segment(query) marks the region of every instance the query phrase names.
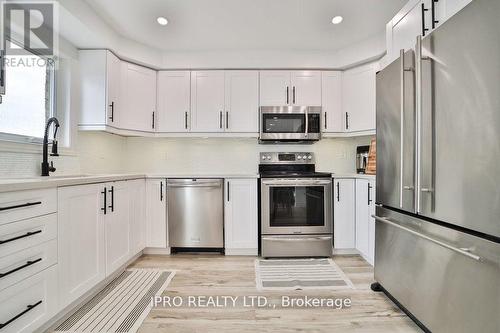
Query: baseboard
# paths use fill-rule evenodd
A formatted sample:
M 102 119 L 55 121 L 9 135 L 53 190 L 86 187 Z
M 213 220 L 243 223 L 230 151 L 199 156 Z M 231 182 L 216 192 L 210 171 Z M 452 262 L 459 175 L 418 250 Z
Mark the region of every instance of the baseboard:
M 78 299 L 71 303 L 63 309 L 61 310 L 53 317 L 43 325 L 34 331 L 36 333 L 51 332 L 77 311 L 80 307 L 91 299 L 96 295 L 113 280 L 125 271 L 128 266 L 139 258 L 143 254 L 142 250 L 130 259 L 123 265 L 113 273 L 95 286 L 90 290 Z
M 360 254 L 358 250 L 354 249 L 335 249 L 334 247 L 333 251 L 333 255 L 358 255 Z
M 164 248 L 158 248 L 148 247 L 143 250 L 143 252 L 144 254 L 149 255 L 170 255 L 171 253 L 170 247 Z
M 225 255 L 230 256 L 257 256 L 258 254 L 258 249 L 256 248 L 235 248 L 229 249 L 231 248 L 226 248 L 225 251 Z

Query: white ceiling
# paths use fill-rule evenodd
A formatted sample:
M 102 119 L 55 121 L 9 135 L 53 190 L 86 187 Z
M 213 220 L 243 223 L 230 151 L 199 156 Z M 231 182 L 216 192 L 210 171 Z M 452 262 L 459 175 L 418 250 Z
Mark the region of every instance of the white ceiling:
M 120 34 L 135 41 L 166 51 L 237 50 L 307 50 L 330 51 L 340 49 L 384 32 L 386 24 L 408 0 L 85 0 L 104 20 Z M 158 25 L 155 19 L 159 16 L 165 16 L 170 23 L 165 27 Z M 344 21 L 339 25 L 331 25 L 331 18 L 337 15 L 344 16 Z

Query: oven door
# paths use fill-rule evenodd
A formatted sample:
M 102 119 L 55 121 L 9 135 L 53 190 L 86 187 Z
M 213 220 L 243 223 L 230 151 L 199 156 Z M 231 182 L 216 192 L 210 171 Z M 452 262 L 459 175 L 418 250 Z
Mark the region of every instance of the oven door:
M 332 233 L 332 179 L 326 178 L 302 178 L 300 179 L 263 179 L 261 182 L 261 212 L 262 234 L 272 235 L 285 234 L 325 234 Z

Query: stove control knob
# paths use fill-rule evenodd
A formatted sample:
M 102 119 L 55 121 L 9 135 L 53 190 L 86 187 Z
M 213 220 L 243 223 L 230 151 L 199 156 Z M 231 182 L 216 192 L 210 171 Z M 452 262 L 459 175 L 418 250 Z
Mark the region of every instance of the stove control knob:
M 263 154 L 261 158 L 263 159 L 261 160 L 266 160 L 266 156 L 264 155 Z
M 268 160 L 271 160 L 272 158 L 269 154 L 267 157 Z
M 299 160 L 303 159 L 302 158 L 302 156 L 298 155 L 297 158 Z
M 312 160 L 312 156 L 310 155 L 309 154 L 307 158 L 310 160 Z

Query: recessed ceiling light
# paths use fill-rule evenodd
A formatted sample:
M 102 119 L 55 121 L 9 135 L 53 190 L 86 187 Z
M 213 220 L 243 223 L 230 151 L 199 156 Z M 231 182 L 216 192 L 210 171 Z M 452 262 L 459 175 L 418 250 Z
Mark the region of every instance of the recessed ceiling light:
M 161 26 L 166 26 L 168 24 L 168 20 L 164 17 L 158 17 L 157 20 L 158 24 L 163 25 Z
M 333 17 L 331 22 L 333 23 L 331 24 L 339 24 L 343 21 L 343 17 L 341 16 L 335 16 L 336 17 Z

